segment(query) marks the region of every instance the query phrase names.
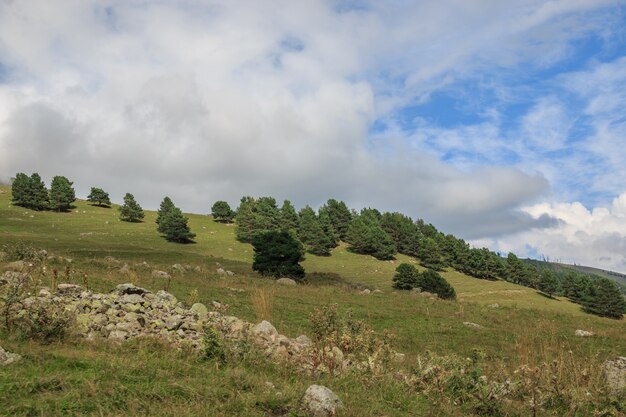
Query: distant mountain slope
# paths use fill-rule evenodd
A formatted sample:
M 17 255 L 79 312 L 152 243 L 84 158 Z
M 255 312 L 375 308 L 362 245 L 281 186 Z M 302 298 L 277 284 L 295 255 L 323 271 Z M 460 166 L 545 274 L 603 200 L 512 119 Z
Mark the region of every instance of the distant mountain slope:
M 556 269 L 564 271 L 570 270 L 582 273 L 599 276 L 600 277 L 607 278 L 617 283 L 621 287 L 622 292 L 626 294 L 626 274 L 620 273 L 582 265 L 575 265 L 543 261 L 528 259 L 523 260 L 541 268 L 549 266 Z

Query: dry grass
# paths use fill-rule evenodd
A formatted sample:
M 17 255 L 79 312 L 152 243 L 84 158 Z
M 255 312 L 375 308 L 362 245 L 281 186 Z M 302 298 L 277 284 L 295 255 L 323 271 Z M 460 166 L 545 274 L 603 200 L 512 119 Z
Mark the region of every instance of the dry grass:
M 262 287 L 256 287 L 252 292 L 250 299 L 252 308 L 256 315 L 257 321 L 267 320 L 268 321 L 272 320 L 273 301 L 274 295 L 274 290 Z

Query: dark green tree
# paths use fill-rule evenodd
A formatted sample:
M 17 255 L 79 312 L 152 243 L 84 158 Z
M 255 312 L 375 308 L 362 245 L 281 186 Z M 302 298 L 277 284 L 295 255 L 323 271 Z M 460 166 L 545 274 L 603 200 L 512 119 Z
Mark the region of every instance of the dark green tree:
M 397 252 L 410 256 L 417 256 L 418 252 L 420 238 L 420 234 L 419 230 L 412 219 L 400 213 L 391 213 L 387 212 L 382 215 L 380 222 L 383 229 L 393 240 L 397 248 Z
M 291 202 L 288 200 L 284 200 L 282 207 L 280 209 L 280 213 L 279 217 L 280 227 L 283 230 L 297 230 L 299 226 L 299 219 L 295 209 Z
M 599 278 L 590 286 L 588 294 L 582 302 L 584 311 L 592 314 L 615 319 L 622 319 L 624 314 L 626 314 L 626 302 L 617 285 L 612 281 L 606 278 Z
M 22 173 L 17 173 L 12 183 L 12 203 L 18 206 L 27 207 L 28 201 L 28 195 L 30 183 L 30 178 L 26 174 Z
M 301 241 L 305 245 L 307 252 L 320 256 L 329 256 L 333 244 L 324 231 L 321 224 L 314 211 L 311 207 L 307 206 L 300 210 L 299 217 L 298 236 Z
M 28 183 L 28 188 L 26 194 L 26 203 L 25 207 L 30 208 L 36 210 L 44 210 L 49 208 L 49 195 L 44 183 L 38 173 L 33 173 L 30 177 Z
M 339 235 L 336 231 L 331 221 L 327 210 L 320 209 L 318 213 L 318 217 L 323 230 L 326 235 L 329 239 L 331 243 L 331 248 L 337 247 L 340 239 Z
M 255 233 L 255 221 L 256 203 L 255 199 L 249 196 L 242 197 L 235 217 L 236 225 L 236 236 L 239 241 L 247 243 L 250 243 Z
M 263 275 L 268 275 L 276 278 L 283 277 L 289 277 L 298 280 L 302 280 L 305 275 L 304 268 L 298 263 L 303 260 L 304 253 L 304 249 L 301 243 L 289 231 L 277 231 L 276 230 L 262 232 L 255 235 L 252 240 L 252 244 L 254 248 L 254 255 L 253 270 L 257 271 Z
M 235 212 L 231 208 L 229 204 L 225 201 L 216 201 L 212 207 L 212 215 L 215 221 L 223 223 L 232 223 L 235 216 Z
M 418 286 L 418 273 L 416 269 L 413 265 L 406 263 L 401 263 L 396 269 L 396 273 L 392 279 L 393 285 L 392 283 L 393 288 L 404 290 L 410 290 Z
M 166 214 L 170 211 L 175 208 L 175 206 L 171 199 L 167 195 L 162 201 L 158 210 L 156 219 L 157 229 L 160 233 L 164 233 L 162 228 L 163 220 Z
M 190 243 L 196 235 L 192 233 L 188 225 L 188 219 L 183 214 L 180 209 L 174 206 L 175 207 L 169 209 L 162 217 L 159 231 L 163 234 L 168 241 L 180 243 Z
M 419 274 L 418 274 L 416 286 L 417 287 L 421 288 L 421 290 L 437 294 L 440 298 L 447 299 L 456 299 L 456 294 L 454 288 L 436 271 L 429 269 Z
M 134 196 L 130 193 L 126 193 L 124 197 L 124 204 L 119 207 L 120 214 L 120 218 L 122 221 L 133 222 L 140 222 L 144 217 L 144 213 L 141 207 L 135 200 Z
M 91 191 L 87 198 L 87 202 L 88 201 L 95 205 L 109 207 L 111 206 L 111 202 L 109 196 L 109 194 L 100 188 L 95 187 L 91 187 Z
M 326 204 L 319 209 L 327 212 L 335 232 L 339 235 L 340 239 L 345 240 L 346 238 L 349 225 L 352 219 L 352 214 L 345 203 L 342 201 L 338 201 L 334 199 L 329 199 Z
M 438 271 L 442 270 L 444 268 L 438 246 L 434 238 L 425 237 L 421 240 L 418 252 L 418 256 L 420 260 L 420 264 L 424 267 Z
M 381 260 L 388 260 L 393 259 L 396 252 L 395 244 L 389 235 L 384 231 L 380 225 L 380 213 L 371 209 L 363 209 L 361 214 L 354 217 L 350 223 L 346 236 L 346 240 L 350 245 L 350 250 L 356 253 L 371 255 Z
M 67 211 L 71 208 L 71 204 L 76 200 L 74 187 L 72 187 L 73 183 L 63 176 L 55 176 L 52 180 L 50 190 L 50 208 L 57 211 Z
M 559 289 L 559 281 L 556 275 L 551 269 L 545 269 L 540 273 L 539 290 L 546 294 L 551 298 Z

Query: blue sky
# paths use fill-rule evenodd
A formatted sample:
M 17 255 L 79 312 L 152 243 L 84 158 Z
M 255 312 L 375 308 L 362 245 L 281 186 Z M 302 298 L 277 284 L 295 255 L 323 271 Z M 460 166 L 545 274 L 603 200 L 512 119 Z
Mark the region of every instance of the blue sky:
M 119 198 L 131 191 L 144 207 L 155 208 L 166 193 L 186 211 L 205 213 L 214 200 L 225 199 L 236 205 L 242 195 L 271 195 L 292 200 L 296 206 L 319 205 L 330 197 L 342 199 L 355 208 L 367 206 L 402 212 L 434 223 L 438 228 L 494 250 L 626 271 L 626 116 L 626 2 L 609 0 L 421 1 L 272 1 L 271 6 L 250 0 L 120 1 L 29 0 L 0 3 L 0 178 L 5 180 L 19 171 L 39 171 L 45 179 L 62 173 L 75 181 L 79 194 L 86 195 L 91 186 L 100 186 Z

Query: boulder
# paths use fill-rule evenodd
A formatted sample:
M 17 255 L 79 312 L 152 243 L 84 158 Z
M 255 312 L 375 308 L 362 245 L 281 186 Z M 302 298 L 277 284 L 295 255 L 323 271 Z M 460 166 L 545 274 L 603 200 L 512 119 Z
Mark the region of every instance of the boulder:
M 0 346 L 0 366 L 5 366 L 18 361 L 21 359 L 21 355 L 13 353 L 6 351 Z
M 84 290 L 80 285 L 61 283 L 63 284 L 58 284 L 56 293 L 63 295 L 75 295 L 77 296 L 83 293 Z
M 156 293 L 157 300 L 158 299 L 162 302 L 174 305 L 178 302 L 176 297 L 172 294 L 162 290 L 161 290 Z
M 170 276 L 167 272 L 158 270 L 153 270 L 151 274 L 151 277 L 155 279 L 169 279 L 170 277 Z
M 296 281 L 292 279 L 288 278 L 278 278 L 280 279 L 276 280 L 276 283 L 280 285 L 293 286 L 297 285 Z
M 594 335 L 594 333 L 593 332 L 577 329 L 575 332 L 575 336 L 582 337 L 590 337 Z
M 175 264 L 173 265 L 172 265 L 171 269 L 175 272 L 183 274 L 186 270 L 181 264 Z
M 626 388 L 626 357 L 618 357 L 612 360 L 607 360 L 603 365 L 603 372 L 610 390 L 610 391 L 616 395 L 622 394 Z
M 225 275 L 226 273 L 226 272 L 223 268 L 219 268 L 215 271 L 220 275 Z
M 206 306 L 204 304 L 200 303 L 196 303 L 192 305 L 190 310 L 195 313 L 198 317 L 199 318 L 206 318 L 208 315 L 208 310 Z
M 343 408 L 343 405 L 340 399 L 329 389 L 320 385 L 311 385 L 306 391 L 301 401 L 303 410 L 311 417 L 331 417 L 336 415 L 339 409 Z
M 384 292 L 379 289 L 376 289 L 371 293 L 376 294 L 381 294 Z
M 264 320 L 260 323 L 256 325 L 252 328 L 252 333 L 258 338 L 256 339 L 261 339 L 267 341 L 273 341 L 278 337 L 278 333 L 275 327 L 269 322 Z
M 131 283 L 124 283 L 126 284 L 121 284 L 117 286 L 115 290 L 118 294 L 123 295 L 138 295 L 143 296 L 143 295 L 151 293 L 149 290 L 139 287 L 138 287 Z

